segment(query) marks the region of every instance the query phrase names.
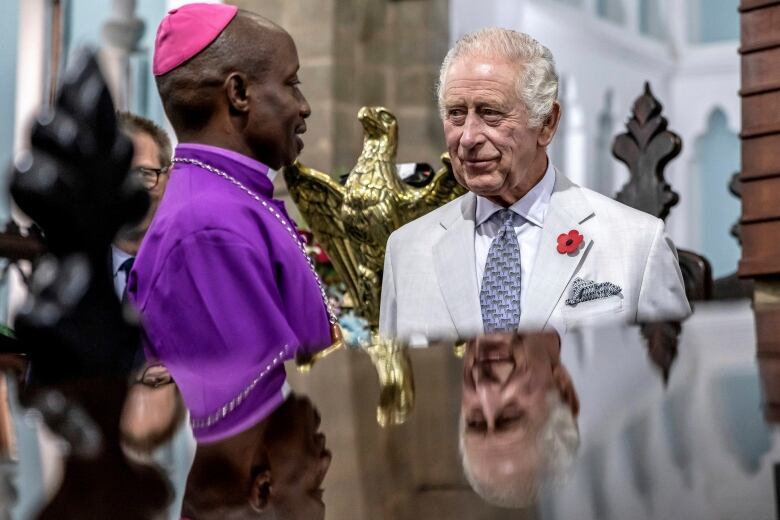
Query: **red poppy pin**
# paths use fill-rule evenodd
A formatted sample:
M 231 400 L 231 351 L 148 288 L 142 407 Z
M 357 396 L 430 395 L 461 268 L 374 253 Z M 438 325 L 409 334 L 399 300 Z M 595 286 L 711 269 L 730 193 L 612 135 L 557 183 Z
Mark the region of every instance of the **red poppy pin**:
M 577 230 L 572 230 L 567 233 L 559 234 L 557 241 L 557 251 L 561 254 L 570 254 L 576 252 L 584 238 Z

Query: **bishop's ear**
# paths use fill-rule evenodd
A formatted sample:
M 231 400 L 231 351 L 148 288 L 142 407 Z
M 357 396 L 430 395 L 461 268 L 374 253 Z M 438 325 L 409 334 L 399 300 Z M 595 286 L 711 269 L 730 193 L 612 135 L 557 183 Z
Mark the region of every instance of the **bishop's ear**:
M 271 476 L 270 469 L 266 468 L 257 471 L 251 482 L 249 497 L 249 503 L 252 509 L 260 513 L 266 512 L 270 505 L 271 483 Z
M 247 76 L 240 72 L 233 72 L 225 79 L 225 89 L 231 111 L 242 113 L 249 111 L 249 99 L 248 90 L 249 84 Z
M 552 107 L 550 114 L 544 122 L 540 131 L 538 138 L 538 146 L 545 147 L 550 144 L 557 130 L 561 118 L 562 110 L 560 103 L 556 100 Z

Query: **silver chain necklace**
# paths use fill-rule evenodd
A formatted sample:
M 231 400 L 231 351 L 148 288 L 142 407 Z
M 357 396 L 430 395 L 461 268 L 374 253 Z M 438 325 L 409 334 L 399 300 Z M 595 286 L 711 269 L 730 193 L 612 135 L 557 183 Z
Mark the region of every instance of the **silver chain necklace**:
M 339 321 L 336 317 L 326 293 L 324 286 L 317 272 L 312 259 L 306 252 L 305 246 L 297 233 L 286 219 L 264 199 L 245 186 L 239 181 L 224 171 L 196 159 L 178 157 L 174 157 L 172 161 L 175 163 L 186 163 L 191 164 L 225 179 L 229 181 L 259 203 L 273 215 L 276 219 L 287 231 L 289 235 L 297 245 L 299 250 L 305 259 L 318 286 L 321 294 L 322 300 L 327 312 L 330 325 L 333 326 Z

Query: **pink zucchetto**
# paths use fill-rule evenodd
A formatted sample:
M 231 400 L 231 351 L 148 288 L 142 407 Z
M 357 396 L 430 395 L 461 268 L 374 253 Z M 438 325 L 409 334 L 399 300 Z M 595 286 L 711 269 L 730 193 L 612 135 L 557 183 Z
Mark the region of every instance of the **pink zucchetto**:
M 197 55 L 211 44 L 235 17 L 238 10 L 236 6 L 220 4 L 192 3 L 170 10 L 158 27 L 155 43 L 153 63 L 153 75 L 158 76 L 164 75 Z

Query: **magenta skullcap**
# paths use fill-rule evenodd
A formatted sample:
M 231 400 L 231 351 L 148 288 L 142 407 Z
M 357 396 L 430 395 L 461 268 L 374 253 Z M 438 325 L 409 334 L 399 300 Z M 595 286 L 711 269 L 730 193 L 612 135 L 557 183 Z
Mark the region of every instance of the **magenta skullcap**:
M 164 75 L 197 55 L 211 44 L 234 18 L 238 10 L 236 6 L 221 4 L 193 3 L 170 10 L 158 27 L 155 43 L 153 63 L 153 74 L 157 76 Z

